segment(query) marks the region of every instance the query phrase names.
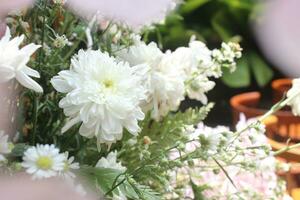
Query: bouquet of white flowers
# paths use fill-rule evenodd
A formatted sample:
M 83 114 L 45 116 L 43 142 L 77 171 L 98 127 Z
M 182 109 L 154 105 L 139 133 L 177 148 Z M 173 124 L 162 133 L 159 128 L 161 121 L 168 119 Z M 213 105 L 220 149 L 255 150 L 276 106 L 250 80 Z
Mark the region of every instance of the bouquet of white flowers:
M 264 136 L 263 119 L 288 103 L 294 103 L 299 92 L 295 89 L 289 93 L 287 99 L 277 104 L 267 113 L 259 119 L 252 122 L 241 121 L 238 125 L 235 133 L 225 127 L 211 128 L 204 126 L 202 122 L 213 106 L 208 100 L 205 94 L 215 86 L 214 79 L 221 77 L 224 68 L 234 71 L 236 67 L 236 59 L 240 58 L 242 49 L 236 42 L 221 43 L 221 48 L 211 50 L 202 42 L 192 37 L 188 47 L 180 47 L 173 51 L 162 51 L 155 42 L 144 42 L 143 33 L 149 24 L 160 21 L 176 3 L 172 0 L 159 0 L 154 7 L 152 1 L 133 1 L 128 7 L 129 1 L 96 1 L 84 2 L 76 0 L 62 1 L 39 0 L 25 10 L 11 12 L 5 17 L 7 26 L 4 34 L 0 41 L 0 68 L 1 82 L 8 92 L 14 92 L 16 96 L 6 95 L 1 100 L 2 108 L 14 109 L 17 113 L 7 113 L 7 119 L 18 128 L 4 127 L 0 135 L 0 151 L 1 171 L 13 176 L 23 170 L 37 181 L 53 177 L 66 181 L 83 195 L 92 188 L 103 199 L 248 199 L 283 199 L 285 191 L 284 183 L 280 182 L 275 175 L 275 165 L 273 153 Z M 186 97 L 202 102 L 203 106 L 198 108 L 179 109 L 181 103 Z M 8 11 L 15 4 L 8 4 Z M 132 13 L 135 9 L 140 9 L 139 13 Z

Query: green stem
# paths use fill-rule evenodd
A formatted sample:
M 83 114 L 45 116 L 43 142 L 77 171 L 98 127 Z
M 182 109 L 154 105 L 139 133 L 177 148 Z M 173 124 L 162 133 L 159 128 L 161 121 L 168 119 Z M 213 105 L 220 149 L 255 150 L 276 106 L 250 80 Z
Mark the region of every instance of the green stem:
M 298 143 L 293 145 L 287 146 L 286 147 L 279 150 L 273 153 L 275 154 L 272 155 L 276 156 L 288 151 L 292 149 L 300 147 L 300 143 Z
M 37 123 L 38 111 L 38 107 L 39 101 L 38 103 L 38 98 L 35 94 L 34 96 L 33 109 L 33 126 L 31 138 L 31 145 L 35 145 L 36 143 L 36 139 Z

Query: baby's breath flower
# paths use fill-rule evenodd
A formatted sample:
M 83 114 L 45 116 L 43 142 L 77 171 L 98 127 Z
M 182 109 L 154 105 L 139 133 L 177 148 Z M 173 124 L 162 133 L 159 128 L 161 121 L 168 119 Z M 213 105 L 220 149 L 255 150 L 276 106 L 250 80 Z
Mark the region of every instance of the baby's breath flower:
M 65 35 L 61 35 L 60 37 L 60 35 L 56 35 L 56 37 L 53 42 L 54 47 L 58 48 L 59 49 L 65 47 L 66 45 L 71 46 L 72 44 Z
M 3 131 L 0 131 L 0 162 L 2 162 L 6 160 L 4 156 L 5 154 L 9 154 L 11 152 L 12 148 L 10 147 L 10 143 L 8 141 L 8 135 L 5 135 Z

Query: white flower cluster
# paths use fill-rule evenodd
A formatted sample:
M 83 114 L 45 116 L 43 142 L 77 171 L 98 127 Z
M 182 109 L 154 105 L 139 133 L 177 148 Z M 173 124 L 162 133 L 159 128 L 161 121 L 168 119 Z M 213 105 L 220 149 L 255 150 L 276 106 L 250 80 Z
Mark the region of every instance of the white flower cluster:
M 26 168 L 26 172 L 33 175 L 33 179 L 37 179 L 48 178 L 56 176 L 63 177 L 65 180 L 70 181 L 75 178 L 75 174 L 71 171 L 79 169 L 79 164 L 74 161 L 74 157 L 69 157 L 68 152 L 64 153 L 59 153 L 59 149 L 52 145 L 45 144 L 47 145 L 36 145 L 38 146 L 28 148 L 24 153 L 22 167 Z
M 152 42 L 148 45 L 141 41 L 139 37 L 134 38 L 134 45 L 127 49 L 122 50 L 117 52 L 118 59 L 128 61 L 131 65 L 135 65 L 142 64 L 146 65 L 150 68 L 146 74 L 144 84 L 147 91 L 147 97 L 146 101 L 142 104 L 144 112 L 151 110 L 153 118 L 159 120 L 163 116 L 164 116 L 170 111 L 176 111 L 180 103 L 184 98 L 184 74 L 177 64 L 173 62 L 173 55 L 169 52 L 164 54 L 158 47 L 156 43 Z
M 150 69 L 144 86 L 147 88 L 147 99 L 142 109 L 145 111 L 152 110 L 152 117 L 157 120 L 164 116 L 170 111 L 177 110 L 180 103 L 184 99 L 186 94 L 192 99 L 196 99 L 205 104 L 207 103 L 207 99 L 205 93 L 213 88 L 215 83 L 207 78 L 212 77 L 219 78 L 222 74 L 221 67 L 225 64 L 235 65 L 234 59 L 240 57 L 241 53 L 241 49 L 236 43 L 222 44 L 222 49 L 210 51 L 205 44 L 199 41 L 191 41 L 188 47 L 180 47 L 173 52 L 169 51 L 163 53 L 153 41 L 147 45 L 138 37 L 134 36 L 134 45 L 126 49 L 117 52 L 117 57 L 121 60 L 127 60 L 131 65 L 142 64 L 146 64 Z M 217 51 L 220 55 L 217 59 L 214 55 Z
M 276 159 L 270 154 L 271 148 L 264 133 L 264 127 L 260 124 L 243 132 L 238 138 L 233 137 L 232 132 L 229 131 L 229 128 L 219 126 L 215 128 L 207 127 L 201 123 L 195 131 L 190 136 L 191 140 L 199 138 L 199 141 L 194 141 L 186 144 L 186 151 L 191 152 L 201 151 L 204 156 L 203 151 L 207 152 L 211 156 L 207 156 L 205 160 L 198 158 L 180 168 L 175 172 L 170 172 L 172 187 L 171 192 L 166 195 L 170 197 L 176 196 L 182 198 L 194 198 L 194 193 L 190 181 L 199 186 L 205 185 L 209 187 L 202 193 L 206 199 L 238 199 L 238 197 L 244 197 L 244 199 L 248 199 L 256 197 L 258 199 L 268 199 L 277 196 L 279 200 L 285 198 L 277 194 L 285 194 L 285 189 L 281 183 L 277 178 L 276 173 Z M 236 127 L 237 132 L 242 131 L 248 124 L 253 124 L 253 120 L 246 120 L 242 114 L 240 120 Z M 212 156 L 222 165 L 226 171 L 227 175 L 223 173 L 218 164 L 212 159 L 209 158 Z M 177 158 L 176 152 L 171 152 L 171 159 Z M 234 186 L 228 176 L 233 180 Z M 227 163 L 228 159 L 231 163 Z
M 40 73 L 36 71 L 27 66 L 31 56 L 41 45 L 36 45 L 32 43 L 25 46 L 20 49 L 19 47 L 24 39 L 24 35 L 15 37 L 12 40 L 10 30 L 7 26 L 5 36 L 0 40 L 0 74 L 1 78 L 0 83 L 6 82 L 12 79 L 16 78 L 20 84 L 27 88 L 31 89 L 37 92 L 43 92 L 43 88 L 30 77 L 40 78 Z
M 134 36 L 134 45 L 129 48 L 117 52 L 117 58 L 112 57 L 100 51 L 89 50 L 85 51 L 81 50 L 72 58 L 70 69 L 62 71 L 50 81 L 56 90 L 67 95 L 60 101 L 59 106 L 64 109 L 64 113 L 69 119 L 62 131 L 63 133 L 77 123 L 81 123 L 79 133 L 87 138 L 96 137 L 99 143 L 105 143 L 109 145 L 121 139 L 125 127 L 132 135 L 137 135 L 140 130 L 138 121 L 143 120 L 146 112 L 151 111 L 153 119 L 159 120 L 171 111 L 176 111 L 187 93 L 190 98 L 199 100 L 204 104 L 208 102 L 205 93 L 213 88 L 215 83 L 207 78 L 212 77 L 220 77 L 222 63 L 233 65 L 234 59 L 240 56 L 240 47 L 234 43 L 222 44 L 222 50 L 214 50 L 213 52 L 219 51 L 220 56 L 215 56 L 201 41 L 191 41 L 188 47 L 177 48 L 174 52 L 168 51 L 163 53 L 154 42 L 146 44 L 138 37 Z M 40 46 L 31 43 L 19 50 L 19 46 L 23 40 L 24 36 L 18 37 L 10 40 L 10 31 L 8 27 L 5 35 L 0 41 L 0 73 L 3 82 L 15 78 L 23 85 L 38 92 L 43 92 L 42 88 L 29 77 L 39 77 L 39 73 L 26 65 L 32 55 Z M 58 36 L 52 44 L 58 48 L 62 48 L 70 42 L 63 36 Z

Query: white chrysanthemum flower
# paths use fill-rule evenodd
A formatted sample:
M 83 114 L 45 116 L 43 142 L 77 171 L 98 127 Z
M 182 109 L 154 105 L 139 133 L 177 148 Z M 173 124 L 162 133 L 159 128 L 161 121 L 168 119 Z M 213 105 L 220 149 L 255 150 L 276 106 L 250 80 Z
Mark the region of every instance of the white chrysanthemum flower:
M 74 157 L 69 157 L 69 153 L 67 152 L 65 152 L 64 155 L 65 157 L 63 171 L 62 169 L 59 173 L 59 175 L 63 177 L 67 180 L 71 180 L 75 178 L 75 173 L 74 175 L 73 170 L 76 170 L 80 168 L 79 163 L 75 162 L 74 161 Z
M 177 110 L 180 103 L 184 98 L 184 75 L 182 70 L 176 65 L 170 52 L 164 53 L 157 47 L 156 43 L 152 42 L 148 45 L 141 41 L 140 42 L 140 38 L 137 38 L 134 45 L 127 49 L 122 50 L 117 53 L 119 59 L 128 61 L 131 65 L 141 64 L 145 64 L 151 68 L 147 75 L 147 79 L 145 82 L 145 86 L 148 92 L 147 96 L 147 100 L 143 106 L 144 111 L 152 110 L 152 117 L 157 120 L 166 115 L 170 111 Z
M 126 172 L 126 167 L 122 166 L 121 162 L 117 162 L 117 151 L 113 151 L 115 152 L 110 152 L 107 156 L 106 158 L 102 158 L 97 162 L 96 167 L 103 168 L 107 168 L 119 170 L 124 172 L 125 170 Z
M 35 147 L 31 147 L 27 149 L 24 153 L 22 165 L 26 170 L 27 173 L 32 174 L 34 179 L 48 178 L 51 177 L 55 176 L 61 171 L 64 169 L 65 159 L 65 155 L 59 153 L 59 149 L 54 146 L 53 144 L 51 145 L 45 144 L 47 145 L 38 145 Z
M 27 88 L 31 89 L 37 92 L 43 92 L 42 87 L 32 79 L 30 77 L 40 78 L 40 74 L 37 71 L 30 68 L 26 65 L 30 59 L 30 57 L 41 45 L 36 45 L 32 43 L 27 45 L 20 49 L 19 47 L 24 39 L 24 35 L 11 39 L 10 29 L 7 26 L 6 32 L 4 36 L 0 41 L 0 72 L 1 78 L 0 82 L 6 82 L 14 78 L 16 78 L 20 84 Z
M 294 79 L 292 83 L 292 87 L 287 93 L 287 98 L 288 98 L 292 99 L 288 102 L 288 105 L 290 105 L 292 109 L 293 114 L 297 116 L 299 116 L 300 114 L 300 78 L 296 78 L 298 79 Z
M 77 56 L 73 57 L 70 70 L 61 71 L 58 76 L 52 78 L 51 83 L 58 92 L 68 94 L 60 101 L 59 106 L 64 109 L 64 112 L 70 119 L 61 131 L 64 132 L 77 123 L 82 122 L 79 132 L 82 135 L 89 138 L 96 136 L 99 143 L 105 143 L 109 145 L 121 139 L 123 135 L 124 126 L 131 134 L 136 135 L 140 130 L 138 124 L 138 120 L 144 119 L 144 114 L 139 106 L 140 102 L 145 98 L 145 90 L 141 83 L 143 66 L 138 66 L 130 67 L 128 63 L 122 62 L 118 62 L 107 54 L 100 51 L 94 51 L 90 50 L 86 51 L 80 50 Z
M 0 131 L 0 162 L 6 160 L 4 156 L 4 154 L 7 154 L 11 152 L 11 149 L 9 144 L 11 144 L 8 141 L 8 135 L 5 135 L 3 131 Z

